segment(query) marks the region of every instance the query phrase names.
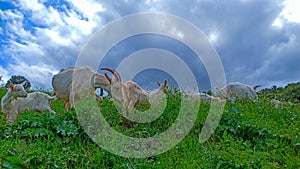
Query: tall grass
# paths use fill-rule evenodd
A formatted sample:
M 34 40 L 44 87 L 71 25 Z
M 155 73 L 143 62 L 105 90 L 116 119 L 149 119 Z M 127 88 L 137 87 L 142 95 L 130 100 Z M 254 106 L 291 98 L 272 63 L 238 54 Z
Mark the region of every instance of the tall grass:
M 113 154 L 100 147 L 89 138 L 79 123 L 74 110 L 64 113 L 63 101 L 56 100 L 51 105 L 58 114 L 53 116 L 47 111 L 42 114 L 34 112 L 23 112 L 15 123 L 7 124 L 5 120 L 5 114 L 0 113 L 0 166 L 7 168 L 300 168 L 300 159 L 299 155 L 300 147 L 300 108 L 300 104 L 289 105 L 276 109 L 269 99 L 261 96 L 260 102 L 255 103 L 248 101 L 242 101 L 235 103 L 227 103 L 220 124 L 210 139 L 203 144 L 199 144 L 199 135 L 210 107 L 209 103 L 201 103 L 197 119 L 194 126 L 187 136 L 177 145 L 169 151 L 153 157 L 138 159 L 121 157 Z M 162 132 L 172 125 L 178 114 L 180 102 L 180 92 L 173 92 L 168 94 L 168 105 L 160 118 L 150 123 L 141 124 L 128 121 L 121 116 L 109 99 L 104 99 L 101 111 L 107 122 L 117 131 L 132 137 L 149 137 Z M 5 94 L 6 89 L 0 89 L 0 98 Z

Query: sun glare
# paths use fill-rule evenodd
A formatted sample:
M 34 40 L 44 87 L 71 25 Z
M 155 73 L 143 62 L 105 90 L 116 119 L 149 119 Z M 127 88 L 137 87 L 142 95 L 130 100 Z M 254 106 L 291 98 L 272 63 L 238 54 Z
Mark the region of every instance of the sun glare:
M 210 33 L 209 32 L 208 37 L 209 41 L 215 43 L 216 42 L 218 37 L 218 33 L 215 31 L 214 31 Z

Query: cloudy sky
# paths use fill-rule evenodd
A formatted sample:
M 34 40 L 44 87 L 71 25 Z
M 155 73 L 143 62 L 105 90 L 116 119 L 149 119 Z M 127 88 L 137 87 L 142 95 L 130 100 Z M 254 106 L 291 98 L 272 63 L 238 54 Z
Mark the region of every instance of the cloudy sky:
M 0 74 L 4 83 L 13 75 L 23 75 L 32 83 L 33 88 L 51 89 L 51 77 L 63 68 L 74 66 L 82 48 L 95 32 L 113 21 L 127 15 L 145 12 L 160 12 L 175 15 L 192 23 L 204 33 L 215 48 L 224 66 L 227 82 L 239 81 L 253 86 L 259 84 L 265 87 L 271 87 L 272 85 L 283 86 L 289 83 L 300 81 L 300 4 L 298 0 L 217 0 L 213 1 L 207 0 L 192 0 L 188 1 L 176 0 L 152 0 L 142 1 L 126 0 L 122 1 L 100 0 L 81 1 L 77 0 L 60 0 L 56 1 L 38 0 L 18 0 L 12 1 L 0 0 Z M 182 60 L 187 61 L 197 78 L 198 83 L 203 83 L 203 89 L 209 89 L 209 79 L 202 64 L 189 61 L 193 54 L 185 45 L 171 38 L 148 34 L 143 36 L 134 36 L 115 45 L 106 56 L 103 62 L 103 66 L 115 68 L 126 56 L 143 49 L 150 48 L 160 48 L 181 56 Z M 167 75 L 156 70 L 152 70 L 136 77 L 137 82 L 147 87 L 150 82 L 162 80 Z

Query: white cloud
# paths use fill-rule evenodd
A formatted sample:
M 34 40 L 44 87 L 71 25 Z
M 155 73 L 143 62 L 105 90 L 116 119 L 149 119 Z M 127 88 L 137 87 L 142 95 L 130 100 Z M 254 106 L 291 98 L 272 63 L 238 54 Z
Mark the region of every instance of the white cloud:
M 39 11 L 44 9 L 44 7 L 40 2 L 39 4 L 38 0 L 19 0 L 18 3 L 22 8 L 27 9 L 34 11 Z
M 63 37 L 60 29 L 56 27 L 51 29 L 36 28 L 37 32 L 37 35 L 46 37 L 46 38 L 54 44 L 58 46 L 74 46 L 74 44 L 72 42 L 72 38 L 68 37 Z
M 299 0 L 285 0 L 284 4 L 285 6 L 286 7 L 282 10 L 281 15 L 286 19 L 289 21 L 293 22 L 300 23 L 300 9 L 299 11 L 300 4 Z
M 86 40 L 101 23 L 101 17 L 97 14 L 105 10 L 100 4 L 93 1 L 69 1 L 71 8 L 67 8 L 64 4 L 62 7 L 64 10 L 59 10 L 52 6 L 44 6 L 45 1 L 31 0 L 20 0 L 12 2 L 17 8 L 10 10 L 0 10 L 0 15 L 1 19 L 5 20 L 5 32 L 0 30 L 2 32 L 9 38 L 6 43 L 7 45 L 1 53 L 8 54 L 13 62 L 8 65 L 6 75 L 22 75 L 32 81 L 33 85 L 51 87 L 51 77 L 53 73 L 62 68 L 56 64 L 71 66 L 73 61 L 77 57 L 79 50 Z M 1 67 L 2 73 L 6 68 Z M 27 22 L 35 23 L 33 25 Z
M 92 1 L 70 0 L 72 1 L 67 1 L 72 4 L 74 8 L 72 11 L 68 11 L 68 13 L 69 17 L 65 17 L 64 19 L 68 26 L 70 26 L 77 30 L 79 34 L 79 32 L 85 35 L 88 35 L 92 33 L 93 29 L 102 24 L 101 19 L 101 17 L 97 14 L 100 12 L 104 12 L 105 10 L 102 6 L 101 4 L 97 3 L 93 1 Z M 78 14 L 78 12 L 83 15 L 83 19 L 82 16 Z
M 2 85 L 5 85 L 7 81 L 8 81 L 10 77 L 9 72 L 0 65 L 0 76 L 2 76 L 0 83 L 0 87 Z
M 171 34 L 175 36 L 180 39 L 183 39 L 184 38 L 184 34 L 179 30 L 175 27 L 172 27 L 170 31 L 170 35 Z
M 14 19 L 23 19 L 23 14 L 21 12 L 17 11 L 13 12 L 10 10 L 6 10 L 4 11 L 0 10 L 0 15 L 1 19 L 5 20 Z
M 54 26 L 58 25 L 63 26 L 64 24 L 58 11 L 54 9 L 51 7 L 48 8 L 41 3 L 40 3 L 36 0 L 19 0 L 17 4 L 17 5 L 21 11 L 25 12 L 29 17 L 28 19 L 37 24 L 38 24 L 46 26 Z
M 24 40 L 25 44 L 22 44 L 15 41 L 10 41 L 11 45 L 16 48 L 12 50 L 15 50 L 19 53 L 17 54 L 26 55 L 29 53 L 33 56 L 32 57 L 38 56 L 42 56 L 44 53 L 42 49 L 41 50 L 41 46 L 35 43 L 33 43 L 29 41 L 25 41 Z M 26 61 L 25 59 L 24 61 Z
M 97 16 L 97 13 L 105 10 L 101 5 L 96 3 L 92 1 L 70 1 L 73 5 L 74 8 L 70 9 L 64 9 L 67 10 L 63 12 L 57 10 L 52 7 L 46 7 L 43 3 L 36 0 L 24 1 L 20 0 L 18 5 L 19 5 L 21 9 L 28 13 L 28 14 L 32 18 L 28 18 L 33 22 L 41 25 L 45 25 L 41 28 L 37 28 L 37 30 L 44 33 L 49 33 L 48 35 L 50 39 L 52 38 L 60 44 L 70 44 L 67 39 L 72 40 L 73 37 L 76 40 L 80 39 L 75 35 L 77 34 L 80 36 L 87 35 L 91 34 L 93 29 L 98 26 L 101 22 L 101 18 Z M 69 35 L 73 35 L 70 37 L 64 37 L 63 35 L 67 29 Z M 82 18 L 80 14 L 88 18 Z M 44 32 L 40 30 L 42 29 L 46 30 Z
M 284 7 L 278 16 L 274 21 L 272 25 L 273 26 L 280 28 L 287 22 L 291 22 L 300 23 L 300 11 L 299 9 L 300 5 L 300 1 L 296 0 L 285 0 L 283 3 Z
M 73 32 L 74 31 L 78 34 L 82 34 L 86 35 L 91 34 L 92 30 L 97 26 L 97 23 L 94 21 L 87 21 L 80 19 L 80 15 L 79 17 L 74 11 L 72 12 L 70 12 L 67 14 L 71 16 L 69 17 L 64 18 L 65 21 L 68 27 L 73 28 Z
M 56 25 L 65 26 L 65 24 L 63 20 L 63 17 L 65 17 L 65 14 L 61 13 L 60 13 L 52 7 L 49 7 L 49 15 L 52 16 L 48 19 L 52 20 L 50 22 L 55 24 Z
M 47 65 L 27 65 L 27 64 L 23 62 L 15 65 L 9 65 L 9 69 L 15 73 L 12 75 L 19 75 L 23 76 L 29 80 L 30 81 L 33 88 L 33 89 L 39 86 L 39 87 L 43 87 L 45 89 L 50 89 L 51 87 L 52 75 L 57 73 L 57 71 L 54 71 L 53 68 Z
M 98 12 L 102 12 L 106 10 L 102 7 L 102 5 L 98 3 L 96 3 L 96 2 L 92 0 L 88 1 L 76 0 L 72 0 L 68 2 L 72 3 L 75 7 L 75 8 L 81 11 L 88 19 L 92 19 L 98 16 L 96 15 Z
M 283 26 L 282 19 L 279 19 L 279 17 L 275 19 L 272 25 L 272 26 L 280 28 Z

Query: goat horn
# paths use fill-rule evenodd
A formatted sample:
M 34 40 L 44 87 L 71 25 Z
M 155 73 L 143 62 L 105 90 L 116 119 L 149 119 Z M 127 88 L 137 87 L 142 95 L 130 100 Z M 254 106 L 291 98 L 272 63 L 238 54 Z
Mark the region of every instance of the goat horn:
M 121 78 L 119 73 L 113 69 L 107 68 L 101 68 L 101 70 L 106 70 L 110 72 L 114 75 L 116 80 L 118 81 L 116 82 L 121 82 Z
M 262 86 L 261 85 L 257 85 L 253 87 L 254 91 L 258 88 Z
M 111 83 L 111 79 L 112 80 L 107 74 L 106 72 L 104 75 L 107 80 Z

